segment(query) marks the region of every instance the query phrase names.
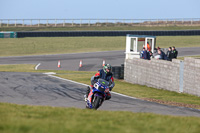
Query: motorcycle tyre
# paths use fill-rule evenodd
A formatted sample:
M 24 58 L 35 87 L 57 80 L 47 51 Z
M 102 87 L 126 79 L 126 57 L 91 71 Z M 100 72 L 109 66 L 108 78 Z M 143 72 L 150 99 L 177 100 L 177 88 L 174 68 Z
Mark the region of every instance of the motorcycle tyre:
M 93 109 L 97 110 L 100 106 L 102 102 L 102 98 L 101 98 L 97 96 L 98 97 L 94 97 L 94 99 L 95 99 L 93 103 L 92 102 Z

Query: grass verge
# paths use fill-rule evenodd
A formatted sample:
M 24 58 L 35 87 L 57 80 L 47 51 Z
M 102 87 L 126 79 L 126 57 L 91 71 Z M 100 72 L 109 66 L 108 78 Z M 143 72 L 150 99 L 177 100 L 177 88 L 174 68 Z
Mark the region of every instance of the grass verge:
M 200 118 L 196 117 L 180 117 L 159 115 L 147 113 L 137 113 L 117 111 L 98 111 L 82 109 L 70 108 L 49 107 L 41 106 L 35 106 L 19 105 L 3 103 L 0 103 L 0 132 L 5 133 L 36 133 L 45 133 L 43 132 L 53 133 L 57 132 L 62 133 L 91 133 L 96 132 L 103 133 L 107 132 L 124 133 L 136 132 L 145 133 L 156 133 L 160 132 L 165 133 L 198 133 L 200 130 Z
M 126 37 L 38 37 L 32 38 L 1 38 L 0 41 L 0 56 L 13 56 L 34 55 L 51 54 L 72 53 L 88 52 L 103 51 L 124 50 L 126 46 L 125 41 Z M 166 48 L 170 46 L 183 47 L 200 47 L 200 37 L 198 36 L 158 36 L 156 41 L 157 43 L 156 45 L 161 47 L 162 48 Z
M 113 90 L 113 91 L 130 96 L 149 101 L 156 102 L 163 104 L 178 106 L 200 109 L 200 99 L 199 97 L 187 94 L 174 92 L 149 87 L 135 84 L 128 83 L 123 80 L 115 80 L 116 85 Z M 90 84 L 90 78 L 97 72 L 82 72 L 78 71 L 78 72 L 71 71 L 61 72 L 60 70 L 60 73 L 57 73 L 57 76 L 75 81 L 87 84 Z
M 115 80 L 116 85 L 113 90 L 113 91 L 130 96 L 137 97 L 137 98 L 146 100 L 156 102 L 163 104 L 167 104 L 170 105 L 187 107 L 200 109 L 200 99 L 199 97 L 187 94 L 174 92 L 163 90 L 153 88 L 145 86 L 127 83 L 122 80 Z M 73 71 L 65 71 L 53 70 L 50 72 L 54 72 L 58 74 L 55 76 L 57 76 L 79 82 L 84 83 L 89 85 L 91 76 L 92 76 L 97 72 L 93 72 Z M 41 72 L 39 73 L 49 72 L 49 70 L 34 70 L 34 65 L 0 65 L 0 71 L 15 72 Z
M 200 55 L 196 55 L 198 56 L 186 56 L 189 57 L 200 58 Z M 179 60 L 184 60 L 184 57 L 178 57 Z

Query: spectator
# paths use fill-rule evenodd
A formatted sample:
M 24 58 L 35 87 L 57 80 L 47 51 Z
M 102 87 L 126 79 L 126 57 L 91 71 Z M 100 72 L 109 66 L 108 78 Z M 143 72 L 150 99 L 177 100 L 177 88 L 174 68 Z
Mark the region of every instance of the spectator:
M 150 47 L 149 42 L 147 42 L 147 49 L 150 53 L 151 51 L 151 45 Z
M 159 59 L 164 60 L 166 55 L 165 54 L 161 49 L 158 49 L 157 53 L 158 51 L 158 55 L 155 56 L 156 59 Z
M 148 41 L 147 44 L 147 49 L 144 45 L 144 47 L 147 51 L 151 52 L 151 47 Z
M 144 54 L 143 54 L 145 50 L 144 46 L 142 50 L 140 53 L 140 58 L 144 59 L 142 58 L 144 58 Z
M 175 46 L 172 47 L 173 58 L 177 58 L 178 54 L 178 52 L 175 48 Z
M 153 55 L 155 58 L 158 54 L 158 50 L 161 48 L 159 47 L 158 47 L 154 49 L 154 53 Z
M 139 56 L 143 59 L 147 59 L 150 60 L 150 56 L 149 51 L 146 50 L 144 46 L 143 49 L 141 52 L 141 56 Z
M 173 55 L 172 49 L 173 48 L 169 47 L 167 53 L 167 59 L 168 61 L 172 61 Z

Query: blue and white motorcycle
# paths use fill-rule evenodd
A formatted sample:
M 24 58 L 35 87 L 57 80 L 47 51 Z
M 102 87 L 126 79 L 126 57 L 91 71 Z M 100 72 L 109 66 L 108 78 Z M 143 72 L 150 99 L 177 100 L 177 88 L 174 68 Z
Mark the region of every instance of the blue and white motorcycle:
M 108 92 L 110 91 L 109 88 L 109 82 L 103 79 L 98 79 L 98 80 L 94 85 L 92 89 L 91 89 L 86 102 L 86 108 L 93 109 L 97 109 L 101 106 L 104 101 L 106 97 Z

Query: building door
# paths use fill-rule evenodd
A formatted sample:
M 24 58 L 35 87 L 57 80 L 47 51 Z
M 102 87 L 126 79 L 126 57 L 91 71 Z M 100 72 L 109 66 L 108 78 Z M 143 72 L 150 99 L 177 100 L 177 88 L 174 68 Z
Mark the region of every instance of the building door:
M 131 38 L 131 41 L 130 52 L 137 52 L 137 44 L 136 41 L 137 43 L 137 38 Z
M 149 37 L 145 38 L 145 48 L 147 48 L 147 50 L 152 52 L 153 54 L 154 50 L 154 46 L 155 48 L 154 42 L 154 38 L 147 38 Z

